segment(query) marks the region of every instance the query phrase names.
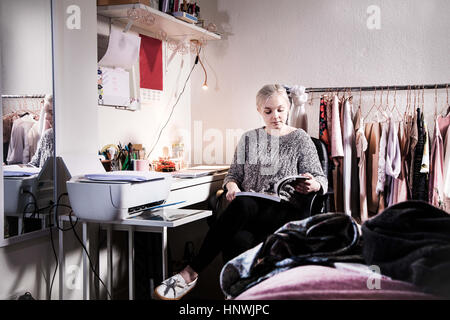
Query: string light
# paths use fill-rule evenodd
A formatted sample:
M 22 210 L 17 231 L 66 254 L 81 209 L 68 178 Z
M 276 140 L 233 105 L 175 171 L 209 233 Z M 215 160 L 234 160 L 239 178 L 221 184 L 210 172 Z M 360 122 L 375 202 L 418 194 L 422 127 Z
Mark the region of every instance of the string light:
M 195 45 L 197 48 L 197 55 L 196 59 L 198 59 L 198 63 L 199 61 L 204 71 L 205 75 L 205 79 L 203 84 L 202 87 L 203 90 L 208 90 L 207 79 L 207 73 L 202 61 L 201 62 L 200 54 L 200 50 L 202 45 L 201 44 L 198 40 L 191 40 L 191 43 L 195 43 Z

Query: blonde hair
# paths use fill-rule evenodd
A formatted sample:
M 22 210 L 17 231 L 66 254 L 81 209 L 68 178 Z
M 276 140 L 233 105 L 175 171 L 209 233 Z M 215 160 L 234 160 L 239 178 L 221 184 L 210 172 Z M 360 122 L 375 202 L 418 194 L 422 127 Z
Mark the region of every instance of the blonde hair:
M 288 103 L 288 107 L 290 105 L 290 101 L 287 93 L 285 88 L 282 85 L 278 84 L 270 84 L 262 87 L 258 92 L 256 96 L 256 105 L 259 107 L 264 108 L 265 105 L 271 96 L 275 94 L 278 94 L 286 99 Z
M 44 100 L 44 108 L 45 112 L 49 113 L 53 113 L 53 108 L 52 110 L 53 104 L 53 95 L 51 94 L 46 94 Z

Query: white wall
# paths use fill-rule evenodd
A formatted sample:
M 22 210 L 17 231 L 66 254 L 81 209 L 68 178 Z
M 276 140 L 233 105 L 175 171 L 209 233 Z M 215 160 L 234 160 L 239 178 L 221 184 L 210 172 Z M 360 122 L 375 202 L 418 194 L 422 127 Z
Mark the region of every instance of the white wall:
M 67 154 L 95 155 L 98 142 L 96 85 L 97 79 L 97 66 L 96 7 L 95 3 L 80 0 L 76 1 L 63 0 L 65 1 L 56 1 L 57 5 L 55 9 L 58 14 L 55 23 L 55 41 L 56 45 L 55 66 L 55 124 L 56 154 L 63 156 Z M 81 29 L 68 29 L 65 24 L 70 15 L 66 13 L 66 8 L 71 5 L 78 5 L 81 9 Z
M 448 38 L 450 2 L 445 0 L 297 0 L 207 0 L 200 0 L 201 14 L 204 19 L 217 25 L 223 40 L 209 43 L 205 50 L 210 91 L 205 92 L 192 86 L 192 121 L 202 121 L 204 131 L 215 129 L 222 133 L 225 141 L 226 130 L 239 129 L 247 130 L 262 125 L 255 108 L 255 93 L 266 83 L 300 84 L 309 87 L 395 85 L 450 83 L 450 38 Z M 378 5 L 381 10 L 381 30 L 371 30 L 367 29 L 367 8 L 371 5 Z M 313 137 L 318 135 L 319 106 L 316 93 L 314 105 L 307 108 L 309 119 L 309 132 Z M 430 123 L 434 110 L 434 91 L 426 92 L 425 106 Z M 373 93 L 363 93 L 363 115 L 372 105 Z M 202 83 L 203 75 L 199 73 L 194 76 L 192 83 Z M 445 89 L 439 91 L 440 110 L 443 106 Z M 227 159 L 234 151 L 234 147 L 229 147 L 223 158 Z M 398 93 L 398 100 L 404 100 L 406 92 Z M 196 146 L 195 154 L 205 151 Z M 398 101 L 400 108 L 404 109 L 404 101 Z M 203 149 L 212 143 L 205 141 Z M 390 103 L 394 99 L 391 92 Z
M 96 1 L 72 0 L 56 0 L 54 9 L 55 17 L 54 23 L 55 51 L 55 87 L 54 106 L 55 110 L 56 154 L 60 156 L 73 155 L 96 155 L 98 142 L 96 86 L 96 58 L 97 54 L 96 33 Z M 49 286 L 56 265 L 48 235 L 43 237 L 0 248 L 0 273 L 7 276 L 2 277 L 2 284 L 0 288 L 0 299 L 7 299 L 16 294 L 23 294 L 29 290 L 36 299 L 46 299 Z M 81 269 L 81 250 L 72 233 L 65 232 L 64 236 L 66 260 L 66 271 Z M 64 273 L 66 284 L 63 289 L 65 299 L 82 299 L 82 291 L 79 282 L 68 283 L 72 275 Z M 73 30 L 66 29 L 66 20 L 70 14 L 66 10 L 69 5 L 76 5 L 80 6 L 81 28 Z M 57 273 L 53 286 L 52 298 L 56 300 L 59 296 L 59 277 Z M 58 250 L 58 233 L 54 232 L 55 249 Z M 15 65 L 16 70 L 23 70 L 23 64 Z M 33 28 L 29 25 L 29 30 L 33 33 Z M 79 235 L 81 229 L 77 228 Z M 39 64 L 40 60 L 33 63 Z
M 3 95 L 32 94 L 43 94 L 52 92 L 51 51 L 51 32 L 50 9 L 50 0 L 2 0 L 0 3 L 0 46 L 2 53 L 2 58 L 1 63 L 2 67 Z
M 50 0 L 31 1 L 3 0 L 0 3 L 1 65 L 0 71 L 1 75 L 1 94 L 40 94 L 52 92 L 51 47 Z M 48 291 L 47 279 L 49 279 L 54 267 L 55 260 L 52 254 L 49 238 L 45 236 L 5 247 L 0 247 L 0 273 L 2 277 L 0 289 L 0 299 L 12 299 L 24 294 L 26 291 L 30 291 L 34 297 L 45 298 Z M 0 184 L 1 213 L 3 217 L 3 183 Z M 0 228 L 3 229 L 3 220 L 0 224 Z
M 169 62 L 172 52 L 163 41 L 163 89 L 159 101 L 154 101 L 142 103 L 139 110 L 135 111 L 122 110 L 107 106 L 98 106 L 98 121 L 99 139 L 98 150 L 109 144 L 135 144 L 142 144 L 148 154 L 154 146 L 154 150 L 150 156 L 151 160 L 163 155 L 163 147 L 171 147 L 172 143 L 182 141 L 187 145 L 190 141 L 191 84 L 189 80 L 184 92 L 174 110 L 169 122 L 163 131 L 159 142 L 155 145 L 161 129 L 165 124 L 180 93 L 191 69 L 191 55 L 182 55 L 177 53 Z M 188 160 L 188 153 L 184 156 Z M 188 152 L 191 147 L 187 146 Z

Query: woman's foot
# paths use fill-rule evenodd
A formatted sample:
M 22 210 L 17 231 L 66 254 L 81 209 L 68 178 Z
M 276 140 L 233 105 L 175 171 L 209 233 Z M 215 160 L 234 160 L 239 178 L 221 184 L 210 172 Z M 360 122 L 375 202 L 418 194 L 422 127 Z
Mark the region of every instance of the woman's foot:
M 181 271 L 180 270 L 180 274 L 183 278 L 188 284 L 194 281 L 198 278 L 198 274 L 188 265 Z
M 191 268 L 188 266 L 179 273 L 163 281 L 162 284 L 155 289 L 155 293 L 158 298 L 164 300 L 178 300 L 180 299 L 194 288 L 197 282 L 198 274 Z

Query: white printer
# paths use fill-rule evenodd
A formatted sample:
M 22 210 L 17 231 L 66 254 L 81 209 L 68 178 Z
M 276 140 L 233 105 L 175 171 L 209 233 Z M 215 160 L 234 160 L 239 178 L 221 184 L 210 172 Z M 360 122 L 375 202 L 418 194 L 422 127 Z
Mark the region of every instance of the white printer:
M 98 221 L 113 221 L 125 219 L 131 215 L 157 205 L 164 203 L 169 194 L 172 178 L 170 173 L 150 172 L 128 171 L 118 171 L 116 172 L 104 172 L 100 174 L 91 174 L 79 175 L 71 178 L 66 184 L 71 206 L 76 216 L 82 219 Z
M 11 165 L 3 166 L 4 176 L 4 213 L 7 215 L 21 215 L 25 212 L 33 212 L 36 208 L 44 208 L 52 205 L 53 195 L 53 157 L 49 157 L 45 162 L 42 168 L 34 168 L 25 166 Z

